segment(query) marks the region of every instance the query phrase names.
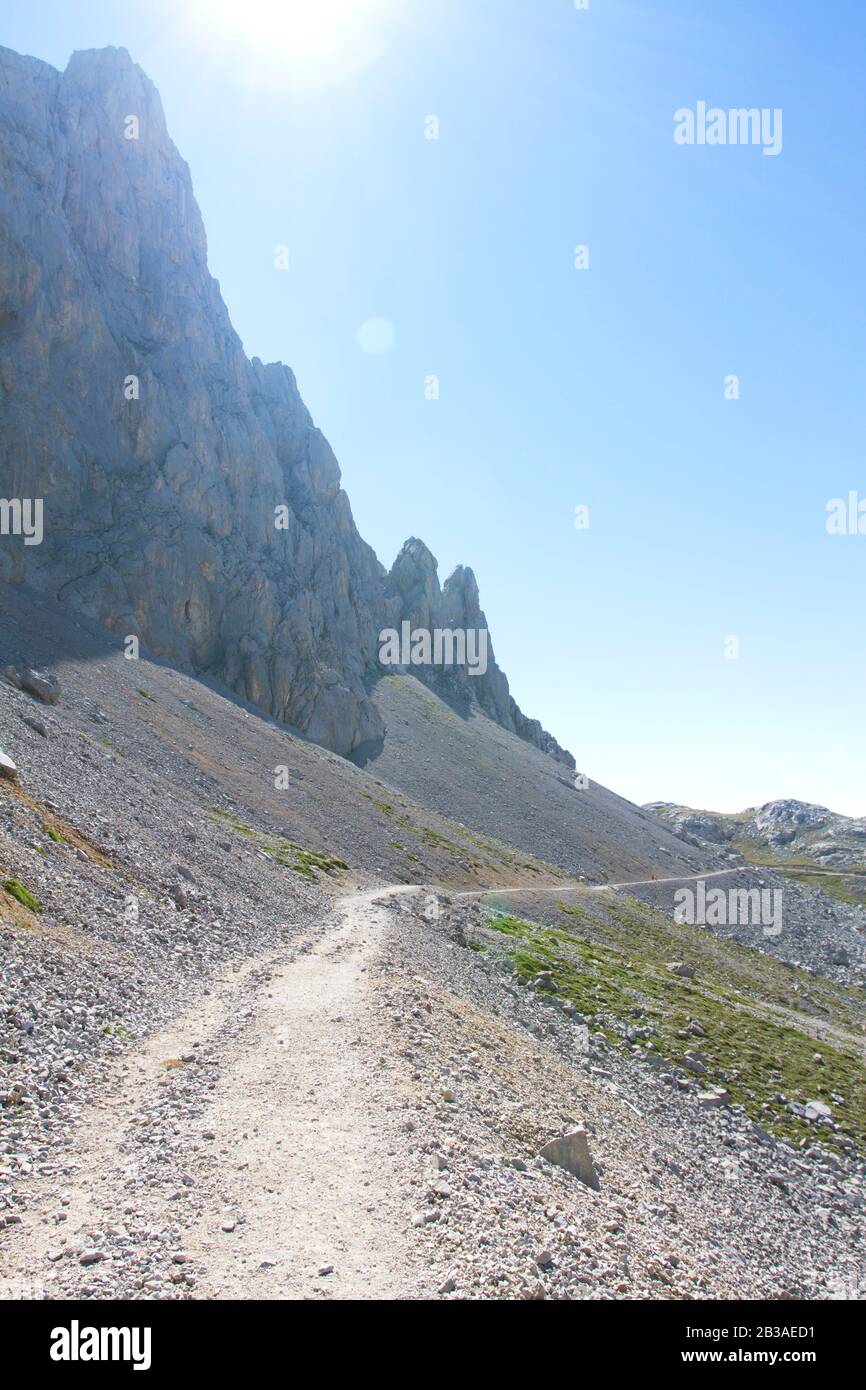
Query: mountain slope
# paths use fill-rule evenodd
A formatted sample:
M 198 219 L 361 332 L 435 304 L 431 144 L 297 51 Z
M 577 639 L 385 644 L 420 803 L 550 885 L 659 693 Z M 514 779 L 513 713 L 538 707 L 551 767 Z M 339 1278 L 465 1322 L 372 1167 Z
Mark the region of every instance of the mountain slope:
M 0 1201 L 0 1275 L 36 1298 L 410 1297 L 536 1299 L 775 1297 L 832 1298 L 862 1294 L 862 991 L 825 982 L 629 901 L 627 891 L 573 884 L 558 870 L 442 815 L 204 682 L 146 660 L 125 660 L 95 626 L 74 625 L 60 604 L 0 587 L 0 666 L 53 654 L 61 692 L 52 706 L 0 679 L 0 744 L 18 763 L 19 783 L 0 782 Z M 549 782 L 562 767 L 476 711 L 455 754 L 535 760 Z M 568 794 L 622 838 L 644 826 L 641 853 L 628 838 L 606 850 L 611 858 L 649 856 L 652 821 L 598 788 Z M 593 1189 L 538 1154 L 548 1140 L 584 1123 L 599 1185 Z M 438 700 L 409 676 L 389 681 L 401 699 Z M 476 894 L 522 884 L 492 918 Z M 669 971 L 669 955 L 696 965 L 693 980 Z M 581 853 L 598 851 L 586 820 Z M 660 825 L 656 846 L 677 843 Z
M 722 861 L 711 847 L 696 851 L 656 819 L 593 781 L 579 789 L 571 770 L 502 728 L 481 710 L 457 708 L 406 672 L 383 677 L 373 693 L 389 730 L 383 746 L 366 755 L 359 749 L 356 760 L 421 803 L 544 858 L 573 875 L 584 875 L 590 881 L 695 873 L 696 869 L 721 867 Z

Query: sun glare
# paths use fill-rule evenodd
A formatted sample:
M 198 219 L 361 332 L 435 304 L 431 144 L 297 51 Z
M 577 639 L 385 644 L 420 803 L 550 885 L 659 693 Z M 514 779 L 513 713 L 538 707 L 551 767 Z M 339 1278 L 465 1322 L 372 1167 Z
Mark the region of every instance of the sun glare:
M 387 22 L 400 0 L 197 0 L 194 24 L 243 82 L 264 87 L 307 88 L 336 81 L 364 67 L 384 53 L 388 40 Z

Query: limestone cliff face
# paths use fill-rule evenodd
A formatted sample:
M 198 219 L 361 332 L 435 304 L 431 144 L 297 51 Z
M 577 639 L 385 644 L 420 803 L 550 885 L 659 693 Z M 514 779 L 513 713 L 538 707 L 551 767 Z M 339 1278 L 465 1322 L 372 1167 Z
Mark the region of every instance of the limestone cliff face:
M 305 408 L 289 368 L 247 359 L 208 266 L 205 233 L 187 167 L 168 136 L 158 92 L 124 49 L 74 53 L 65 72 L 0 48 L 0 493 L 5 498 L 43 498 L 44 538 L 38 546 L 13 535 L 0 538 L 0 578 L 49 590 L 63 602 L 121 636 L 135 633 L 153 655 L 217 679 L 315 740 L 343 755 L 385 731 L 369 689 L 377 671 L 378 634 L 394 604 L 391 580 L 356 530 L 335 457 Z M 541 746 L 536 727 L 508 705 L 507 684 L 498 669 L 482 702 L 492 715 Z M 478 608 L 472 571 L 458 571 L 442 592 L 451 612 Z

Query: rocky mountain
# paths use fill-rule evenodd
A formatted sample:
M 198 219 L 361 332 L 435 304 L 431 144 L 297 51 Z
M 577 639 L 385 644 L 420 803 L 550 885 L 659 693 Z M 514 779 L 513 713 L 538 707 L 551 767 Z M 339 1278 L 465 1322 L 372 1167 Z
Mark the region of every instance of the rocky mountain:
M 0 49 L 0 474 L 4 499 L 42 507 L 40 540 L 6 525 L 0 553 L 0 579 L 45 592 L 122 639 L 134 635 L 146 651 L 182 669 L 210 676 L 313 740 L 343 755 L 383 739 L 385 726 L 375 698 L 380 630 L 403 622 L 486 627 L 473 572 L 460 566 L 440 590 L 434 557 L 419 540 L 407 542 L 389 575 L 357 532 L 333 452 L 304 405 L 289 367 L 247 358 L 208 266 L 206 237 L 187 166 L 169 138 L 158 91 L 123 48 L 76 52 L 63 73 L 38 60 Z M 485 673 L 416 671 L 463 705 L 480 707 L 504 727 L 567 763 L 574 763 L 539 723 L 521 714 L 490 651 Z
M 188 171 L 167 136 L 157 92 L 123 50 L 75 54 L 65 73 L 0 50 L 0 467 L 0 1006 L 0 1287 L 16 1300 L 662 1300 L 832 1300 L 864 1296 L 863 1214 L 866 1197 L 866 909 L 829 893 L 836 845 L 858 845 L 863 825 L 790 801 L 729 818 L 660 803 L 641 809 L 572 769 L 574 759 L 516 706 L 494 657 L 473 571 L 461 566 L 441 585 L 433 553 L 412 537 L 387 572 L 356 531 L 335 458 L 304 407 L 289 369 L 247 360 L 213 280 Z M 686 920 L 673 911 L 680 892 L 704 893 L 706 880 L 728 900 L 786 889 L 781 935 L 753 916 Z M 474 666 L 450 653 L 435 670 L 414 658 L 417 632 L 474 634 Z
M 780 799 L 732 815 L 693 809 L 664 802 L 649 803 L 644 809 L 658 815 L 678 834 L 703 847 L 729 846 L 742 852 L 748 860 L 766 850 L 765 858 L 790 863 L 801 860 L 829 870 L 866 869 L 866 818 L 852 818 L 830 811 L 825 807 L 792 799 Z

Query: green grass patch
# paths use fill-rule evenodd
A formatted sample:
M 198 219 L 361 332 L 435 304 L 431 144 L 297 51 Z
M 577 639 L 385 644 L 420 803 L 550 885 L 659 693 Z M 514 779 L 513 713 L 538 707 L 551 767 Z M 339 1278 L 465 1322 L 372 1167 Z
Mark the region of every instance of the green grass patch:
M 583 936 L 590 914 L 560 905 L 571 922 L 582 922 L 582 933 L 539 925 L 505 914 L 490 919 L 489 928 L 508 939 L 508 952 L 524 982 L 543 971 L 552 975 L 551 993 L 570 1002 L 613 1045 L 628 1050 L 633 1046 L 626 1030 L 639 1029 L 638 1049 L 656 1053 L 669 1066 L 684 1067 L 685 1053 L 696 1052 L 706 1059 L 699 1085 L 721 1085 L 766 1130 L 793 1141 L 809 1137 L 832 1147 L 840 1136 L 823 1126 L 812 1125 L 788 1111 L 787 1102 L 826 1101 L 841 1134 L 866 1149 L 866 1070 L 860 1042 L 843 1034 L 846 1027 L 859 1027 L 864 1015 L 863 1003 L 836 986 L 787 969 L 781 962 L 672 920 L 631 900 L 610 905 L 605 916 L 592 920 L 594 940 Z M 834 1042 L 816 1038 L 809 1029 L 819 1000 L 821 1020 L 831 1019 L 838 1029 Z M 697 968 L 694 981 L 672 974 L 666 962 L 686 959 Z M 805 1001 L 793 992 L 791 974 L 807 980 L 811 993 Z M 701 939 L 686 940 L 687 932 L 699 933 Z
M 850 905 L 866 907 L 866 878 L 855 875 L 846 875 L 845 872 L 813 874 L 781 865 L 775 866 L 786 876 L 810 888 L 819 889 L 835 900 Z
M 264 845 L 268 852 L 272 852 L 277 862 L 309 879 L 315 879 L 317 871 L 329 873 L 348 869 L 348 864 L 336 857 L 329 854 L 306 850 L 290 841 L 282 838 L 272 846 Z
M 248 838 L 255 839 L 257 832 L 252 828 L 237 818 L 234 814 L 219 808 L 214 808 L 211 812 L 211 817 L 223 821 L 239 833 Z
M 315 881 L 319 872 L 330 873 L 347 870 L 349 865 L 330 853 L 309 850 L 282 836 L 276 836 L 253 829 L 237 818 L 234 814 L 215 807 L 211 811 L 211 818 L 227 824 L 266 853 L 278 864 L 295 872 L 308 879 Z
M 8 878 L 3 880 L 2 885 L 5 890 L 23 906 L 36 913 L 41 913 L 43 909 L 39 899 L 16 878 Z

